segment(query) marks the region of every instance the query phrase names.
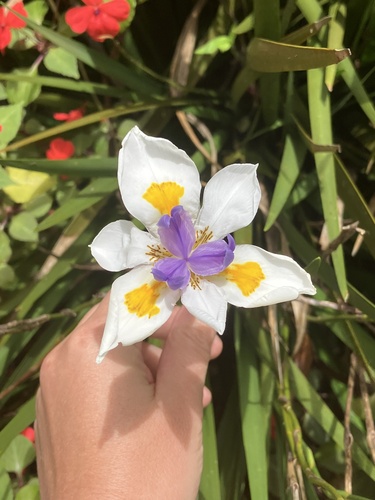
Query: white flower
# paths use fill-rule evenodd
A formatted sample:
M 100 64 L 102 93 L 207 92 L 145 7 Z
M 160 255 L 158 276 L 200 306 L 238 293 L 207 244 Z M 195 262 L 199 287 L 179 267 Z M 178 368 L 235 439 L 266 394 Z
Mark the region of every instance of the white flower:
M 201 184 L 196 166 L 186 154 L 167 140 L 146 136 L 135 126 L 124 139 L 119 155 L 118 181 L 123 201 L 128 211 L 145 225 L 149 232 L 141 231 L 126 219 L 110 223 L 96 236 L 91 246 L 92 255 L 105 270 L 116 271 L 134 268 L 113 282 L 107 320 L 97 362 L 101 361 L 107 352 L 119 344 L 130 345 L 148 337 L 167 321 L 179 298 L 190 313 L 209 325 L 221 334 L 225 328 L 227 303 L 247 308 L 268 305 L 295 299 L 302 293 L 314 295 L 315 289 L 308 274 L 289 257 L 276 255 L 252 245 L 235 245 L 230 233 L 249 224 L 255 216 L 260 201 L 260 190 L 256 175 L 256 164 L 233 164 L 218 172 L 206 185 L 203 196 L 203 204 L 200 208 Z

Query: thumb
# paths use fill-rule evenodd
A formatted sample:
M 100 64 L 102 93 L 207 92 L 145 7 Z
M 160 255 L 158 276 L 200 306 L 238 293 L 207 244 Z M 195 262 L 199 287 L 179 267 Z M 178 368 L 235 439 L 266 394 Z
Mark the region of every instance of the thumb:
M 208 364 L 210 360 L 212 347 L 216 334 L 214 330 L 191 315 L 185 308 L 181 307 L 175 315 L 170 325 L 158 368 L 156 380 L 156 395 L 171 409 L 192 409 L 201 414 L 202 410 L 202 396 Z

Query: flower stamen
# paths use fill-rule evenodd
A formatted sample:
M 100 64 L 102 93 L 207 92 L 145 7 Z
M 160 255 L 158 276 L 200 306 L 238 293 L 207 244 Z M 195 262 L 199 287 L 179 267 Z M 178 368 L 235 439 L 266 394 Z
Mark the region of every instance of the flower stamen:
M 148 257 L 149 256 L 151 262 L 156 262 L 161 259 L 168 257 L 171 257 L 172 255 L 170 252 L 160 245 L 147 245 L 147 247 L 150 251 L 145 253 Z
M 194 273 L 195 272 L 190 271 L 190 283 L 191 287 L 195 290 L 197 289 L 201 290 L 200 283 L 200 277 Z
M 194 245 L 193 248 L 194 249 L 201 245 L 202 244 L 206 243 L 211 240 L 213 236 L 213 232 L 209 230 L 209 227 L 206 227 L 202 230 L 197 230 L 196 233 L 196 240 Z

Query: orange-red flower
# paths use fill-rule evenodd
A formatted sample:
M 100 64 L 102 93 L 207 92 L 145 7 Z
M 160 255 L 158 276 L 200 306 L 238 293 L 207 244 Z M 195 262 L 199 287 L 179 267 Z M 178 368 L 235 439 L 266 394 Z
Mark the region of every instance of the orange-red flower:
M 0 52 L 3 53 L 5 48 L 8 46 L 11 40 L 11 29 L 17 29 L 25 27 L 26 23 L 5 7 L 0 7 Z M 27 17 L 27 13 L 22 2 L 17 2 L 12 8 L 13 10 L 26 17 Z
M 76 120 L 82 118 L 84 114 L 83 109 L 84 108 L 77 108 L 79 109 L 74 109 L 70 111 L 67 113 L 54 113 L 53 116 L 54 119 L 60 121 L 64 121 L 68 122 Z
M 75 149 L 74 144 L 70 141 L 65 140 L 61 138 L 56 138 L 49 143 L 49 148 L 46 152 L 46 157 L 51 160 L 61 160 L 70 158 L 74 153 Z
M 126 0 L 113 0 L 106 2 L 102 0 L 83 0 L 84 6 L 71 8 L 66 12 L 65 19 L 70 28 L 76 33 L 80 34 L 85 32 L 96 41 L 102 42 L 107 38 L 112 38 L 117 35 L 120 29 L 120 22 L 128 18 L 130 10 L 130 6 Z

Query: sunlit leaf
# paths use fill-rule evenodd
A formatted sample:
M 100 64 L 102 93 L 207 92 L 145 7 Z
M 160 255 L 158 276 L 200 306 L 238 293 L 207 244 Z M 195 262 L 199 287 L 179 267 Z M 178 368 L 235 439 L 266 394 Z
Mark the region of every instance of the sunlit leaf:
M 225 35 L 220 36 L 210 40 L 195 50 L 195 54 L 201 55 L 206 54 L 215 54 L 218 52 L 225 52 L 231 49 L 235 40 L 235 36 Z
M 325 141 L 332 143 L 330 96 L 324 82 L 324 69 L 313 69 L 308 71 L 308 93 L 312 138 L 315 143 L 321 144 Z M 316 152 L 314 156 L 320 188 L 323 211 L 328 232 L 329 240 L 332 241 L 337 238 L 341 231 L 337 207 L 337 192 L 335 172 L 335 162 L 333 152 Z M 346 273 L 342 246 L 340 245 L 332 254 L 333 262 L 340 292 L 346 301 L 348 293 L 346 278 Z
M 17 203 L 25 203 L 42 194 L 55 185 L 56 180 L 48 174 L 36 171 L 35 172 L 27 170 L 8 167 L 7 170 L 8 177 L 15 183 L 4 188 L 4 192 L 14 201 Z
M 46 67 L 49 71 L 63 75 L 72 78 L 79 79 L 80 76 L 78 68 L 77 58 L 68 51 L 62 48 L 56 47 L 58 48 L 52 47 L 48 51 L 44 59 L 44 63 Z
M 48 8 L 48 4 L 43 0 L 32 0 L 25 5 L 25 8 L 27 12 L 29 17 L 36 23 L 40 25 L 41 25 L 49 9 Z
M 347 7 L 345 3 L 340 0 L 338 0 L 330 6 L 329 14 L 332 19 L 329 26 L 328 35 L 328 43 L 327 41 L 328 48 L 334 49 L 343 45 L 345 32 L 345 24 L 347 12 Z M 336 75 L 337 67 L 336 65 L 330 65 L 326 70 L 325 82 L 329 91 L 332 91 Z

